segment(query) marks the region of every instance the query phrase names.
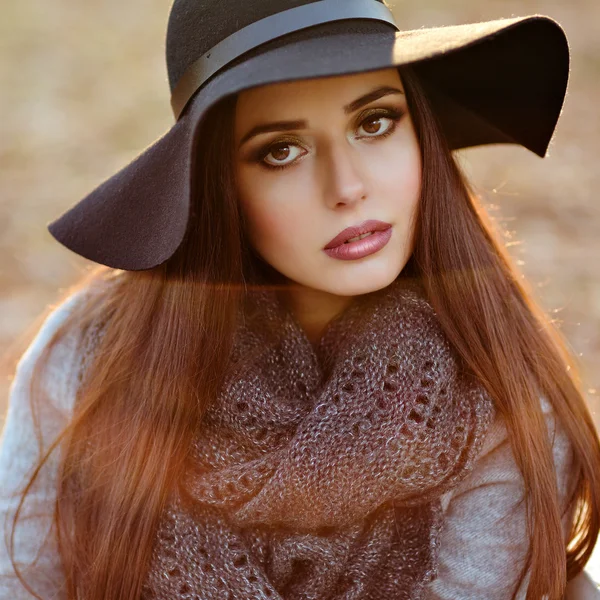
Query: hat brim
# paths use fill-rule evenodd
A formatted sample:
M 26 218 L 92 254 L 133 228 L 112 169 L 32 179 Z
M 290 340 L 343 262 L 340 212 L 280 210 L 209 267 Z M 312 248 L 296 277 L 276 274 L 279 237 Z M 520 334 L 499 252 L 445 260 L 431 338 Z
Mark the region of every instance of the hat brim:
M 211 106 L 228 95 L 270 83 L 357 73 L 411 64 L 427 84 L 431 102 L 452 149 L 498 143 L 518 143 L 541 157 L 545 156 L 563 106 L 569 75 L 569 46 L 564 32 L 558 23 L 549 17 L 536 15 L 481 23 L 385 33 L 361 34 L 346 33 L 324 38 L 313 37 L 258 54 L 216 75 L 197 93 L 173 127 L 129 164 L 48 225 L 48 230 L 57 241 L 79 255 L 100 264 L 123 270 L 146 270 L 161 264 L 173 255 L 183 240 L 188 224 L 197 137 L 203 117 Z

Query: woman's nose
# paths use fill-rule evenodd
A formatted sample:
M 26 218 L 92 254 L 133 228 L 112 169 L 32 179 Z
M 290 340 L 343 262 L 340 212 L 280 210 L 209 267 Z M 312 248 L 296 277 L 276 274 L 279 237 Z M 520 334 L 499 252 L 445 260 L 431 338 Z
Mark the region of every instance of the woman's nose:
M 323 152 L 322 169 L 324 184 L 323 194 L 328 207 L 334 208 L 343 205 L 351 205 L 362 200 L 367 195 L 368 191 L 365 179 L 365 172 L 360 153 L 346 140 L 328 146 Z

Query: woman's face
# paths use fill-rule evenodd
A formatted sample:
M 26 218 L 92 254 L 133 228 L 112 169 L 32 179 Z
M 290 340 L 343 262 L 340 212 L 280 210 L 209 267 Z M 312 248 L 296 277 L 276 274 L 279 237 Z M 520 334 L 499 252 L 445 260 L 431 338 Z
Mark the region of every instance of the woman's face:
M 237 102 L 235 123 L 236 173 L 239 198 L 247 222 L 250 241 L 263 259 L 288 279 L 305 287 L 341 296 L 359 295 L 380 289 L 390 284 L 404 268 L 412 251 L 413 222 L 420 194 L 421 176 L 420 152 L 398 70 L 391 68 L 374 72 L 272 84 L 241 92 Z M 392 227 L 358 244 L 345 244 L 340 254 L 325 252 L 324 247 L 343 230 L 369 220 L 380 221 Z

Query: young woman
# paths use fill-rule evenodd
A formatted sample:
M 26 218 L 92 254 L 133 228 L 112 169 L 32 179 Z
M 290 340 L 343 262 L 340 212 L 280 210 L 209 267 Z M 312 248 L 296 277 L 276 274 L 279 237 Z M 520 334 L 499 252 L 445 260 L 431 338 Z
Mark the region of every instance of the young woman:
M 16 368 L 0 459 L 6 544 L 1 556 L 0 598 L 132 599 L 377 598 L 528 598 L 593 597 L 594 586 L 582 576 L 600 530 L 600 446 L 572 354 L 518 273 L 453 156 L 452 149 L 484 143 L 519 143 L 543 157 L 560 113 L 568 71 L 568 47 L 559 26 L 545 16 L 401 33 L 383 3 L 373 0 L 202 5 L 180 0 L 172 8 L 166 54 L 177 122 L 164 137 L 49 227 L 60 243 L 100 264 L 49 316 Z M 535 42 L 538 53 L 523 52 Z

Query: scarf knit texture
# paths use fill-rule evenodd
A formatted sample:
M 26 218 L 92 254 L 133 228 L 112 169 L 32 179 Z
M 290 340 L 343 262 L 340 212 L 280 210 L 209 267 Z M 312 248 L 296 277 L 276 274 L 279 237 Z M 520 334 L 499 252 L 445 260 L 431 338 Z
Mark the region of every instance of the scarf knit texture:
M 493 402 L 481 382 L 469 373 L 448 341 L 419 282 L 400 278 L 384 289 L 361 296 L 329 323 L 317 344 L 312 344 L 291 311 L 280 301 L 276 290 L 264 287 L 249 292 L 237 327 L 230 361 L 220 393 L 208 409 L 192 446 L 192 459 L 184 481 L 173 491 L 161 516 L 142 596 L 146 600 L 188 599 L 217 600 L 395 600 L 420 598 L 437 573 L 437 558 L 444 513 L 440 497 L 469 475 L 495 413 Z

